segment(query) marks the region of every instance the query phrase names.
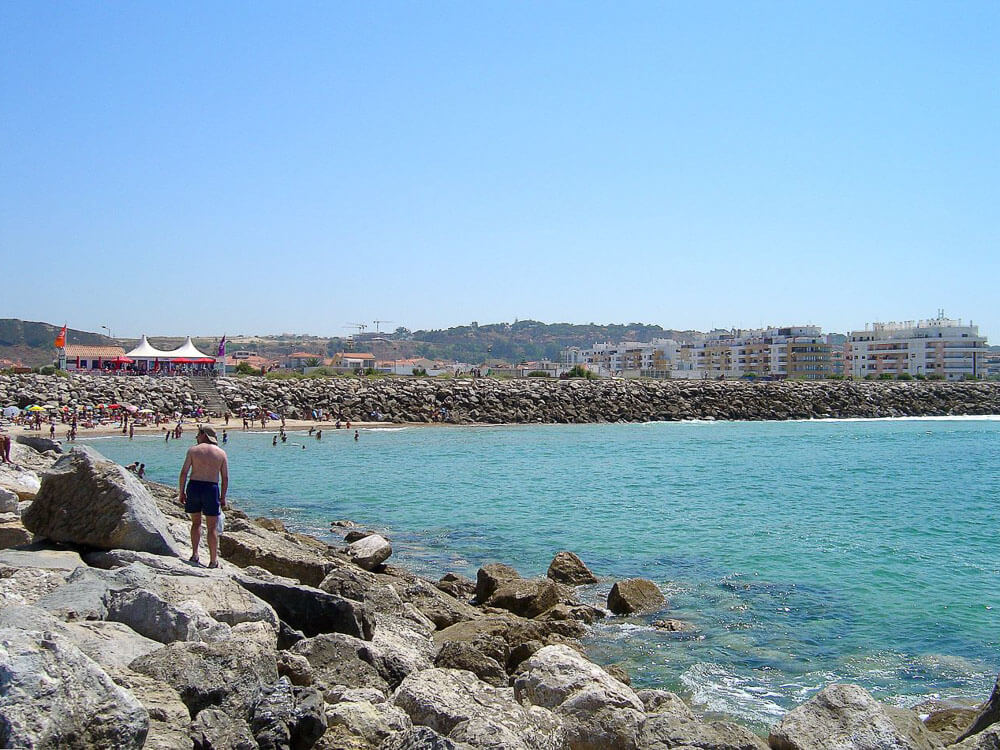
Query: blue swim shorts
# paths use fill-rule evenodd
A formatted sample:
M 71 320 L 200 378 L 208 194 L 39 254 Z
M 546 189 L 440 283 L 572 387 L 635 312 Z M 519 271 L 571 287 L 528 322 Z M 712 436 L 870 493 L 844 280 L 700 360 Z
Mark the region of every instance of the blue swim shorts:
M 201 513 L 206 516 L 218 516 L 220 512 L 219 483 L 192 479 L 187 483 L 185 509 L 185 513 Z

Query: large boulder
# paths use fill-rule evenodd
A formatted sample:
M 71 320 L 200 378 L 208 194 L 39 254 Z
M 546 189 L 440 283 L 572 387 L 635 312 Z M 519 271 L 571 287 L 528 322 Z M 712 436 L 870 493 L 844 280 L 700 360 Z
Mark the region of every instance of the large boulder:
M 546 573 L 547 577 L 559 583 L 572 586 L 597 583 L 598 579 L 575 553 L 568 551 L 560 551 L 555 555 Z
M 137 477 L 90 449 L 77 449 L 62 458 L 44 475 L 41 488 L 31 505 L 22 516 L 23 523 L 30 531 L 55 541 L 86 545 L 102 549 L 118 548 L 145 551 L 161 555 L 180 556 L 180 550 L 167 526 L 167 522 L 150 494 Z
M 624 748 L 637 748 L 645 713 L 644 705 L 634 691 L 568 646 L 552 645 L 539 650 L 521 665 L 521 671 L 514 683 L 515 696 L 522 704 L 538 706 L 554 711 L 563 721 L 570 746 L 579 750 L 596 750 L 607 747 Z
M 391 544 L 383 537 L 377 534 L 372 534 L 351 543 L 348 548 L 349 554 L 356 564 L 366 570 L 374 570 L 380 566 L 393 554 Z
M 478 747 L 501 748 L 508 750 L 554 750 L 565 746 L 562 728 L 558 719 L 549 712 L 538 708 L 519 704 L 510 688 L 495 688 L 480 681 L 472 673 L 462 670 L 432 668 L 415 673 L 406 678 L 393 695 L 392 702 L 404 710 L 415 724 L 424 725 L 454 740 Z
M 913 712 L 894 709 L 878 702 L 860 686 L 845 684 L 834 684 L 828 686 L 808 701 L 789 712 L 771 732 L 768 741 L 772 750 L 841 750 L 848 747 L 854 750 L 882 750 L 898 748 L 909 750 L 932 750 L 941 747 Z
M 135 697 L 114 683 L 98 665 L 62 636 L 52 633 L 5 628 L 0 630 L 0 744 L 4 747 L 88 749 L 98 747 L 143 748 L 150 721 L 147 712 Z
M 633 578 L 616 582 L 609 593 L 607 601 L 608 607 L 615 614 L 628 614 L 644 612 L 658 609 L 666 605 L 666 600 L 655 583 L 647 579 Z

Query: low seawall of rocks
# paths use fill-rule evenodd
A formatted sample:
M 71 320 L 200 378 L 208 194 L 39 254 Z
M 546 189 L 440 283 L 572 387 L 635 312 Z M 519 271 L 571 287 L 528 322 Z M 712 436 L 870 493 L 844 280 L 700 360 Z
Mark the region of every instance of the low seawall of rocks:
M 211 570 L 189 562 L 188 522 L 171 487 L 143 482 L 86 446 L 61 456 L 56 445 L 43 453 L 19 441 L 11 453 L 18 467 L 0 464 L 1 522 L 24 533 L 0 551 L 0 747 L 78 749 L 98 747 L 169 750 L 660 750 L 675 748 L 714 750 L 898 749 L 995 750 L 1000 744 L 1000 682 L 980 708 L 949 707 L 926 716 L 880 703 L 859 686 L 832 684 L 784 716 L 765 739 L 734 722 L 702 720 L 677 695 L 661 689 L 634 690 L 624 669 L 589 662 L 578 640 L 596 618 L 639 611 L 654 617 L 670 607 L 655 582 L 637 579 L 616 582 L 606 610 L 577 601 L 577 586 L 594 582 L 595 576 L 575 554 L 558 552 L 544 578 L 526 579 L 504 563 L 483 564 L 475 582 L 450 573 L 434 583 L 388 563 L 392 550 L 389 540 L 343 521 L 331 525 L 346 536 L 335 546 L 291 531 L 274 519 L 251 519 L 232 508 L 220 544 L 224 564 Z
M 303 378 L 221 377 L 215 382 L 219 393 L 234 414 L 245 404 L 257 405 L 290 418 L 309 419 L 315 410 L 353 421 L 383 421 L 413 423 L 440 421 L 462 424 L 483 423 L 563 423 L 634 422 L 695 419 L 772 420 L 822 418 L 972 415 L 1000 414 L 1000 382 L 880 381 L 792 381 L 756 382 L 669 380 L 560 380 L 544 379 L 500 380 L 491 379 Z M 0 404 L 82 406 L 116 402 L 144 405 L 165 412 L 206 405 L 203 397 L 187 378 L 0 375 Z

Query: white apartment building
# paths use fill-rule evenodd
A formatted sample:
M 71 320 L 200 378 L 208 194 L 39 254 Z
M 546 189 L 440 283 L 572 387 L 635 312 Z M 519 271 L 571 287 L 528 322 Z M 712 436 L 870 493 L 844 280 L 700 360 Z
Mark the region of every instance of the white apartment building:
M 960 380 L 970 377 L 981 378 L 986 376 L 988 352 L 986 338 L 979 335 L 978 328 L 970 322 L 965 326 L 962 321 L 944 317 L 942 310 L 936 318 L 927 320 L 883 323 L 877 322 L 867 325 L 864 331 L 852 331 L 845 346 L 845 373 L 857 378 L 887 374 L 894 376 L 901 374 L 939 376 L 947 380 Z
M 695 342 L 683 345 L 673 371 L 674 378 L 705 379 L 756 377 L 822 379 L 833 373 L 831 345 L 819 326 L 788 326 L 759 329 L 736 329 L 711 334 Z
M 581 365 L 598 375 L 606 377 L 618 376 L 629 377 L 655 377 L 670 378 L 670 372 L 678 358 L 681 347 L 680 343 L 671 339 L 655 339 L 650 342 L 597 343 L 590 349 L 571 347 L 562 351 L 562 364 L 567 370 L 577 365 Z

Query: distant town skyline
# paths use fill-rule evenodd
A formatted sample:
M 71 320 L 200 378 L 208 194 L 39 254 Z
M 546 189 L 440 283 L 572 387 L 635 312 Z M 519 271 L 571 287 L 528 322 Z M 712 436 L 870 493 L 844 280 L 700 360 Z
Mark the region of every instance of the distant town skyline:
M 874 321 L 927 319 L 940 308 L 1000 340 L 1000 216 L 995 207 L 1000 190 L 999 3 L 973 0 L 967 3 L 705 4 L 620 3 L 330 4 L 82 4 L 13 0 L 0 4 L 0 78 L 4 115 L 0 120 L 0 314 L 136 338 L 142 333 L 350 335 L 350 323 L 428 329 L 529 318 L 547 322 L 643 322 L 694 330 L 812 324 L 843 333 Z

